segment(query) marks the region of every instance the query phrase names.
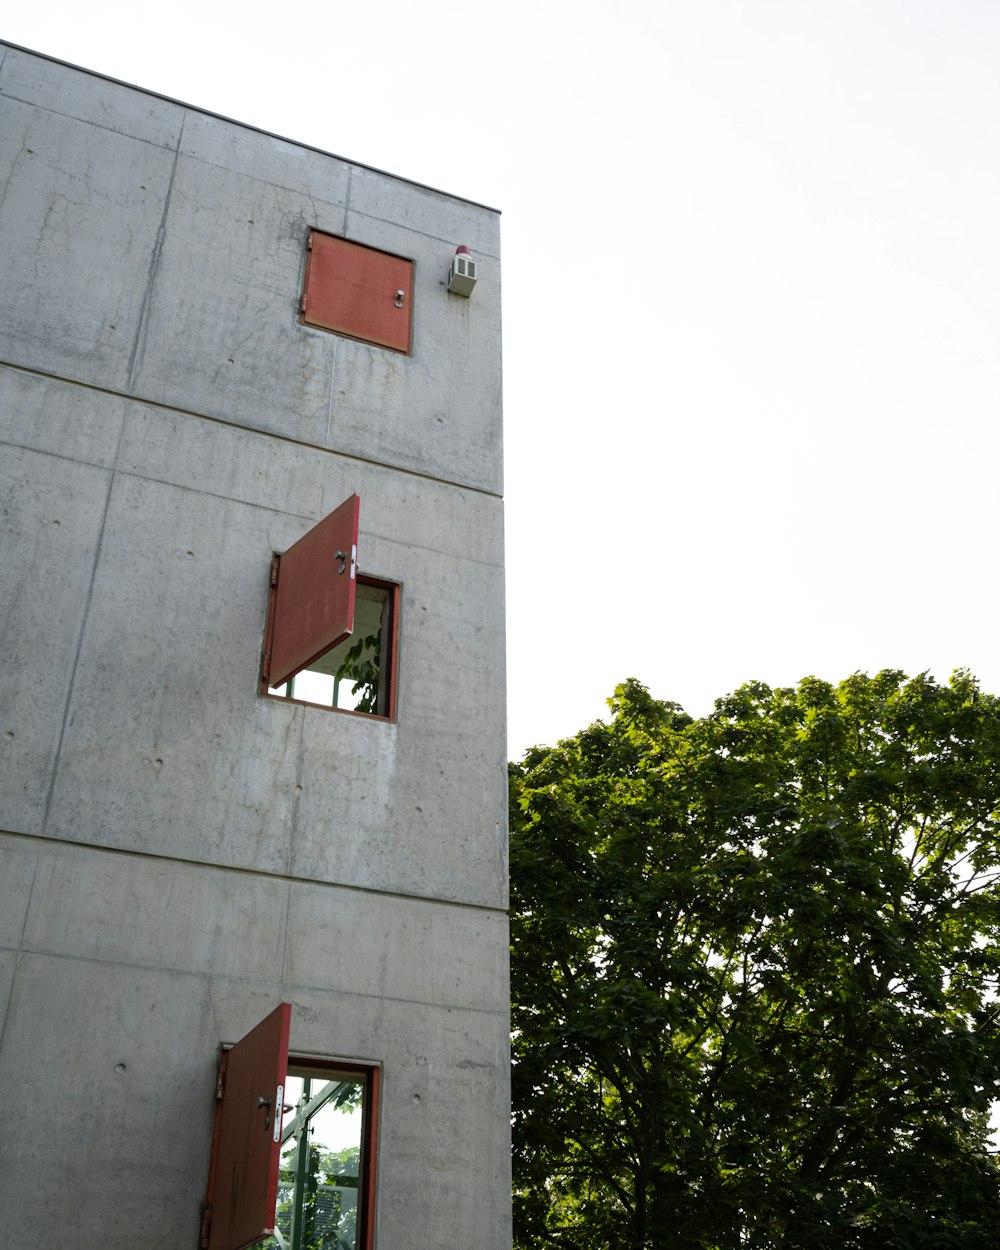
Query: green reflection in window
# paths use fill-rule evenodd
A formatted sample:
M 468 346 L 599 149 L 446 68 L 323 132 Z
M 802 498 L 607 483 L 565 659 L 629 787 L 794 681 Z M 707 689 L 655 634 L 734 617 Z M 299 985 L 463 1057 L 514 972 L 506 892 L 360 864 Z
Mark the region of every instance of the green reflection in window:
M 285 1250 L 357 1250 L 359 1181 L 361 1165 L 364 1083 L 352 1074 L 289 1068 L 284 1101 L 292 1114 L 283 1124 L 275 1234 L 263 1243 L 264 1247 Z

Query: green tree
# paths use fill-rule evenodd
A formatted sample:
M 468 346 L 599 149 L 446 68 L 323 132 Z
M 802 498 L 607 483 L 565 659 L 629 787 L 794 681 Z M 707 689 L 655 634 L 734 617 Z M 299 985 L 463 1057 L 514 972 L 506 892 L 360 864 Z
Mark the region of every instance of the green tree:
M 335 675 L 337 682 L 348 680 L 352 682 L 352 693 L 356 698 L 356 710 L 369 713 L 376 713 L 380 678 L 381 629 L 374 633 L 357 640 L 347 652 Z
M 331 1152 L 324 1145 L 308 1142 L 308 1154 L 303 1177 L 302 1226 L 297 1235 L 293 1236 L 293 1213 L 297 1168 L 297 1157 L 295 1151 L 286 1156 L 279 1171 L 279 1202 L 276 1213 L 276 1224 L 285 1244 L 301 1250 L 354 1250 L 357 1237 L 357 1210 L 360 1149 L 354 1146 Z M 264 1242 L 265 1250 L 273 1250 L 280 1244 L 277 1238 L 269 1238 Z
M 766 1247 L 902 1250 L 994 1247 L 1000 1225 L 1000 1170 L 990 1144 L 989 1110 L 1000 1094 L 997 983 L 1000 970 L 1000 703 L 963 672 L 944 685 L 892 672 L 852 676 L 837 687 L 810 677 L 793 690 L 747 684 L 698 721 L 629 681 L 610 700 L 613 717 L 550 749 L 533 748 L 511 771 L 512 954 L 515 1241 L 523 1250 L 563 1246 L 573 1250 Z

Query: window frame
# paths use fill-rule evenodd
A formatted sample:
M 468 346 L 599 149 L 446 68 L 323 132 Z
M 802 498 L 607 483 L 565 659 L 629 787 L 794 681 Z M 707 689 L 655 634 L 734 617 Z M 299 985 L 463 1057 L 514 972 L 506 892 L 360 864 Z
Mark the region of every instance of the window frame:
M 397 722 L 399 649 L 402 583 L 359 572 L 355 575 L 357 583 L 386 591 L 389 596 L 389 658 L 386 666 L 389 688 L 386 713 L 367 712 L 352 708 L 340 707 L 276 693 L 270 685 L 262 667 L 259 683 L 259 695 L 283 703 L 313 708 L 389 723 Z M 273 620 L 278 589 L 274 574 L 281 556 L 275 552 L 268 607 L 267 624 L 265 630 L 264 655 L 267 655 L 273 631 Z
M 272 1236 L 275 1230 L 285 1106 L 292 1111 L 284 1099 L 289 1075 L 315 1077 L 358 1076 L 363 1084 L 362 1115 L 355 1250 L 374 1250 L 377 1197 L 382 1068 L 380 1062 L 288 1051 L 292 1005 L 284 1001 L 237 1042 L 219 1045 L 212 1131 L 199 1243 L 203 1250 L 247 1250 Z M 267 1142 L 261 1142 L 261 1126 Z
M 290 1053 L 287 1060 L 286 1085 L 288 1076 L 300 1076 L 307 1074 L 312 1077 L 330 1079 L 338 1074 L 355 1075 L 364 1078 L 365 1091 L 362 1100 L 361 1154 L 358 1181 L 358 1215 L 355 1250 L 373 1250 L 375 1239 L 375 1219 L 377 1204 L 378 1155 L 378 1134 L 381 1087 L 381 1068 L 379 1064 L 301 1054 Z

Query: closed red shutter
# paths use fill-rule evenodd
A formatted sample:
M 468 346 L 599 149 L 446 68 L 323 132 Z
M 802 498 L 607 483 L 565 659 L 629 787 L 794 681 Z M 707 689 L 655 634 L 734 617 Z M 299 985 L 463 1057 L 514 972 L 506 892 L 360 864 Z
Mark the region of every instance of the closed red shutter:
M 312 231 L 302 305 L 302 318 L 305 323 L 409 354 L 411 344 L 412 277 L 413 262 L 345 239 Z

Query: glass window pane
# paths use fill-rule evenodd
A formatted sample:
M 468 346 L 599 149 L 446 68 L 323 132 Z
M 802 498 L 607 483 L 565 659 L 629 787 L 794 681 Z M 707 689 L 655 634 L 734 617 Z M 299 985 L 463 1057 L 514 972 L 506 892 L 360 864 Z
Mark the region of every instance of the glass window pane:
M 353 634 L 314 662 L 312 668 L 300 672 L 283 687 L 270 687 L 273 694 L 339 708 L 381 715 L 388 715 L 389 703 L 388 693 L 391 641 L 392 591 L 383 586 L 372 585 L 359 576 L 356 593 Z
M 315 1070 L 303 1076 L 304 1069 L 289 1068 L 284 1105 L 289 1108 L 284 1118 L 275 1236 L 262 1244 L 280 1250 L 357 1250 L 359 1183 L 362 1166 L 364 1080 L 355 1073 Z

